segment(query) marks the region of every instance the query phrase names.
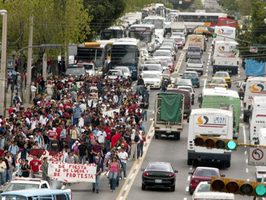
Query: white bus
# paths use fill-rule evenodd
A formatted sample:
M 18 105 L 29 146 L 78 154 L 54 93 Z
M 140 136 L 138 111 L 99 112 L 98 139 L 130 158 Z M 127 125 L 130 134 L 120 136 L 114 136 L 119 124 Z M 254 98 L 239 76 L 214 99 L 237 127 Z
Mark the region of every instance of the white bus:
M 124 38 L 126 36 L 126 32 L 124 27 L 122 26 L 112 26 L 108 28 L 103 30 L 101 33 L 101 40 L 107 40 L 117 38 Z
M 154 25 L 150 24 L 136 24 L 131 26 L 130 26 L 128 35 L 129 35 L 130 38 L 134 38 L 139 40 L 144 43 L 143 44 L 147 49 L 149 52 L 153 52 L 154 51 L 156 47 L 155 40 L 155 29 Z
M 152 15 L 154 16 L 149 16 L 145 18 L 142 20 L 143 24 L 153 24 L 155 28 L 155 34 L 158 38 L 162 38 L 164 37 L 165 29 L 165 18 L 160 16 Z
M 140 61 L 139 56 L 140 58 L 140 41 L 134 38 L 121 38 L 113 42 L 111 52 L 111 61 L 108 68 L 113 68 L 119 66 L 128 66 L 131 72 L 131 75 L 133 80 L 137 80 L 139 73 L 139 69 Z

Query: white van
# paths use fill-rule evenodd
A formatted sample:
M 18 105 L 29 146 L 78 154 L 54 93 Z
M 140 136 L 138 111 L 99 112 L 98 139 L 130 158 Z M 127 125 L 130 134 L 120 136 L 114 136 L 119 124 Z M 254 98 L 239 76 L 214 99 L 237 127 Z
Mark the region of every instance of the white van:
M 214 192 L 210 190 L 210 183 L 204 181 L 199 183 L 194 192 L 192 198 L 192 200 L 235 200 L 234 194 L 230 193 L 220 192 Z

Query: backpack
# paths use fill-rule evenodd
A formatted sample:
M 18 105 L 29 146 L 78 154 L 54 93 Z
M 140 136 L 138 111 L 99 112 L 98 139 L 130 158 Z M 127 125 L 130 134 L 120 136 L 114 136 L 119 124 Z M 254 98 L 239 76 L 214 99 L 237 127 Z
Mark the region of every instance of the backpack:
M 138 135 L 135 135 L 134 142 L 137 142 L 135 143 L 139 142 L 140 139 Z

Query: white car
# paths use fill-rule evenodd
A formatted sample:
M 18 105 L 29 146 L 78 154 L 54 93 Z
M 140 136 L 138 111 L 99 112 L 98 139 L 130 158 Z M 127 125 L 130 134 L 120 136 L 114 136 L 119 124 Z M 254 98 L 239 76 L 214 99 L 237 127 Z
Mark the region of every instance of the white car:
M 235 200 L 234 194 L 230 193 L 223 192 L 219 192 L 211 191 L 210 187 L 210 183 L 209 183 L 206 181 L 201 181 L 197 186 L 192 196 L 192 200 L 227 200 Z
M 157 59 L 163 62 L 167 62 L 167 66 L 164 65 L 164 69 L 171 68 L 173 68 L 174 63 L 174 59 L 170 50 L 161 50 L 159 49 L 155 51 L 153 55 L 153 58 L 156 59 Z
M 80 67 L 84 67 L 87 75 L 88 74 L 91 76 L 95 76 L 97 73 L 96 67 L 94 63 L 92 62 L 86 62 L 82 63 L 78 63 L 77 65 Z
M 127 77 L 125 78 L 130 77 L 132 76 L 132 75 L 129 67 L 127 66 L 117 66 L 113 69 L 117 69 L 120 70 L 124 73 L 124 77 Z
M 14 191 L 18 190 L 35 189 L 50 189 L 50 186 L 48 182 L 38 178 L 15 178 L 5 186 L 2 190 L 2 192 Z
M 113 80 L 118 79 L 116 78 L 121 79 L 125 77 L 123 71 L 118 69 L 111 69 L 107 72 L 106 77 L 107 78 Z
M 203 73 L 203 63 L 202 59 L 198 58 L 189 58 L 187 61 L 186 66 L 186 70 L 189 71 L 195 71 L 199 73 L 201 76 Z
M 162 80 L 161 77 L 161 73 L 160 73 L 157 71 L 143 71 L 142 73 L 142 77 L 144 81 L 144 84 L 148 87 L 150 87 L 150 89 L 159 89 L 161 88 L 161 84 Z
M 163 68 L 161 64 L 160 63 L 158 64 L 145 64 L 141 65 L 141 68 L 143 72 L 146 71 L 156 71 L 160 73 L 161 75 L 163 71 Z

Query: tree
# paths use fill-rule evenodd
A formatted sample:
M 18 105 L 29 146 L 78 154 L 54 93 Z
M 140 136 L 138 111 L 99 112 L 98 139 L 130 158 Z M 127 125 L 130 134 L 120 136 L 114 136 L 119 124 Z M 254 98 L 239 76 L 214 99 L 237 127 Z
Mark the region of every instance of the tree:
M 88 11 L 91 15 L 92 19 L 90 23 L 91 32 L 87 34 L 87 38 L 90 39 L 95 38 L 103 29 L 111 26 L 121 15 L 124 11 L 126 3 L 125 2 L 127 1 L 123 0 L 84 0 L 84 6 Z

